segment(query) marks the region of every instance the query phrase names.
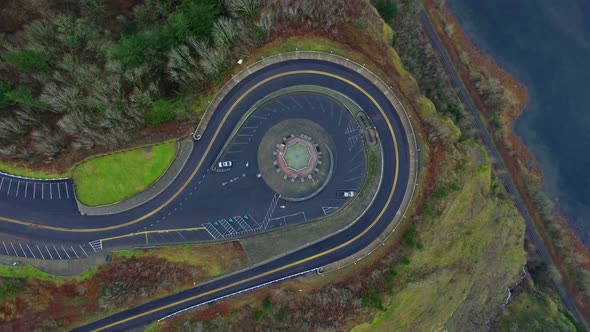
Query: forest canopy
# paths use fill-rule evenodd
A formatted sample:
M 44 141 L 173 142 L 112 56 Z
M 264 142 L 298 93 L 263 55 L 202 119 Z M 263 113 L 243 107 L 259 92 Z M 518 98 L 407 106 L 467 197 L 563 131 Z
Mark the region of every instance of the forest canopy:
M 265 40 L 269 31 L 268 21 L 259 20 L 260 2 L 255 0 L 238 0 L 221 2 L 216 0 L 148 0 L 130 7 L 126 15 L 114 13 L 103 1 L 86 0 L 38 10 L 35 19 L 28 19 L 14 31 L 4 30 L 0 37 L 0 158 L 40 160 L 49 163 L 63 154 L 103 146 L 115 146 L 131 139 L 133 132 L 146 126 L 187 117 L 186 98 L 222 74 L 234 60 L 246 54 Z

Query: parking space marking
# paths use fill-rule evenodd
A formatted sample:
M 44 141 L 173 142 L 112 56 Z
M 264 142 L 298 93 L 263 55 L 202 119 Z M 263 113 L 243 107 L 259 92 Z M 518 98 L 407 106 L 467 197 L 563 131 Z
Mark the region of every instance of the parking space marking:
M 353 172 L 358 168 L 364 165 L 361 163 L 353 167 L 348 170 L 350 172 L 348 173 Z
M 33 183 L 33 199 L 37 198 L 36 197 L 36 183 Z
M 54 249 L 57 254 L 60 260 L 61 258 L 62 260 L 62 258 L 57 249 L 55 246 L 56 245 L 53 245 Z
M 89 244 L 94 251 L 95 252 L 97 252 L 96 248 L 101 249 L 102 249 L 102 240 L 96 240 L 89 242 Z
M 38 250 L 41 255 L 42 259 L 46 259 L 45 258 L 41 250 L 38 245 L 37 243 L 36 246 Z
M 355 160 L 361 153 L 363 150 L 364 149 L 358 149 L 357 153 L 355 154 L 351 160 Z
M 239 216 L 233 218 L 238 222 L 238 224 L 245 230 L 249 230 L 252 228 Z
M 303 214 L 304 220 L 304 221 L 308 221 L 307 220 L 305 212 L 302 211 L 302 212 L 295 213 L 279 217 L 273 218 L 268 220 L 267 224 L 270 224 L 271 221 L 283 219 L 283 223 L 285 226 L 287 223 L 286 218 L 292 217 Z M 283 225 L 282 224 L 278 224 L 281 225 Z
M 17 257 L 19 257 L 19 256 L 12 242 L 10 242 L 10 244 Z
M 87 257 L 89 256 L 82 246 L 83 245 L 79 245 L 80 248 Z
M 23 247 L 21 243 L 19 241 L 19 245 L 25 257 L 27 257 L 26 252 L 25 252 Z
M 27 198 L 28 186 L 29 182 L 27 181 L 25 184 L 25 191 L 24 196 L 25 200 Z
M 215 239 L 217 239 L 223 237 L 223 235 L 210 223 L 205 223 L 207 224 L 203 224 L 203 225 L 208 233 Z
M 74 249 L 72 245 L 71 247 L 72 251 L 73 251 L 77 258 L 79 258 L 79 257 L 77 253 Z
M 276 100 L 275 103 L 276 103 L 284 108 L 288 110 L 290 109 L 290 106 L 282 103 L 280 100 Z
M 9 183 L 8 188 L 7 195 L 10 195 L 10 191 L 12 182 L 12 179 L 9 179 Z
M 20 186 L 21 181 L 19 181 L 17 182 L 16 197 L 18 197 Z
M 57 186 L 58 198 L 59 199 L 61 200 L 61 196 L 60 187 L 61 182 L 56 184 L 58 185 Z
M 348 182 L 354 181 L 356 180 L 364 177 L 364 175 L 359 175 L 361 176 L 354 177 L 343 181 Z
M 53 257 L 50 251 L 47 246 L 48 245 L 44 245 L 46 249 L 46 250 L 48 253 L 51 259 L 53 260 Z
M 0 189 L 1 191 L 2 187 L 4 181 L 4 177 L 2 177 L 0 183 Z
M 44 183 L 41 183 L 42 187 L 42 200 L 44 200 Z
M 329 214 L 339 208 L 340 207 L 322 207 L 322 208 L 324 215 L 325 216 Z
M 52 194 L 52 183 L 49 183 L 50 197 L 51 201 L 53 199 Z
M 32 254 L 33 258 L 37 259 L 36 258 L 36 257 L 28 244 L 26 244 L 27 248 L 28 248 L 30 253 Z
M 69 254 L 66 249 L 65 249 L 63 245 L 61 246 L 62 248 L 66 254 L 68 258 L 68 259 L 72 259 L 71 258 Z
M 68 187 L 67 183 L 65 183 L 66 189 L 66 198 L 70 199 L 69 198 L 69 194 Z
M 6 245 L 4 241 L 2 241 L 6 254 L 9 255 L 9 253 Z
M 291 96 L 289 96 L 292 101 L 301 109 L 304 109 L 297 101 L 294 97 L 290 95 Z

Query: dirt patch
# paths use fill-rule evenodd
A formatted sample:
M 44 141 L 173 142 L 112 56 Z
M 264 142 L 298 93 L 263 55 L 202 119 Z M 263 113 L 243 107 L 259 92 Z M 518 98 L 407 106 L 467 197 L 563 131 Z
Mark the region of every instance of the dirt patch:
M 151 159 L 153 156 L 153 150 L 151 146 L 150 146 L 143 148 L 143 155 L 145 159 Z

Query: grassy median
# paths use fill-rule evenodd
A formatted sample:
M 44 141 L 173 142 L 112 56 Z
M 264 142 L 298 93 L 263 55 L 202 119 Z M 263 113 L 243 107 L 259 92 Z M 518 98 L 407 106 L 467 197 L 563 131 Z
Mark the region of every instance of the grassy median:
M 96 206 L 114 203 L 134 195 L 144 190 L 157 180 L 168 167 L 176 155 L 176 141 L 166 143 L 149 147 L 145 147 L 90 159 L 77 166 L 72 173 L 76 188 L 76 194 L 79 201 L 88 206 Z

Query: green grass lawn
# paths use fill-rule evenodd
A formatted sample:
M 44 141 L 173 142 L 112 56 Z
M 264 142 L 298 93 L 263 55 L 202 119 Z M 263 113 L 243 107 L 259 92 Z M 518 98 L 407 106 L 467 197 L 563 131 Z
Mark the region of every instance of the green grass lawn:
M 114 203 L 134 195 L 144 190 L 160 177 L 173 160 L 176 153 L 176 141 L 170 142 L 150 147 L 136 149 L 91 159 L 84 162 L 75 168 L 72 173 L 75 184 L 77 197 L 80 202 L 88 206 L 96 206 Z

